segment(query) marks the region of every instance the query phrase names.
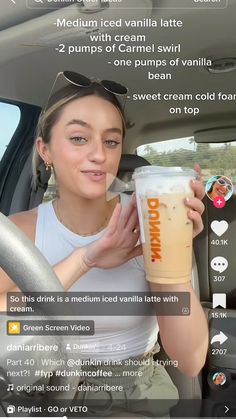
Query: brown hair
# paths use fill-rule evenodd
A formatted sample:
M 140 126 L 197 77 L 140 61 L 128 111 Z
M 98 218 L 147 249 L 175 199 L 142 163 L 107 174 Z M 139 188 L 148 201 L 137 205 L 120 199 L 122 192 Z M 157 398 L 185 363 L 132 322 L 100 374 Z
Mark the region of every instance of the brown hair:
M 117 98 L 114 94 L 106 90 L 103 86 L 95 82 L 87 87 L 80 87 L 70 84 L 56 92 L 50 99 L 45 110 L 43 110 L 39 118 L 36 130 L 36 138 L 41 136 L 46 144 L 50 143 L 52 129 L 59 119 L 64 108 L 67 104 L 77 99 L 91 95 L 94 95 L 102 98 L 108 101 L 115 106 L 118 110 L 122 119 L 123 137 L 125 136 L 126 121 L 123 108 Z M 34 181 L 36 186 L 39 166 L 44 162 L 37 150 L 35 145 L 34 145 L 32 161 L 32 166 Z

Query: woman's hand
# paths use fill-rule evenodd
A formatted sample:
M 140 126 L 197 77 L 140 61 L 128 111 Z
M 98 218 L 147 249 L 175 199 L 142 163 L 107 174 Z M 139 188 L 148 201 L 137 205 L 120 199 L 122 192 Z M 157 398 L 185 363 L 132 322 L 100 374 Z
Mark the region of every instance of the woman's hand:
M 87 250 L 84 255 L 83 260 L 88 267 L 95 267 L 104 269 L 113 268 L 125 263 L 131 259 L 142 254 L 142 249 L 141 245 L 136 245 L 139 238 L 139 226 L 137 210 L 135 198 L 133 194 L 128 207 L 123 207 L 119 204 L 117 204 L 104 234 L 100 239 L 88 245 Z
M 191 186 L 195 196 L 192 198 L 188 198 L 185 200 L 185 204 L 191 209 L 188 211 L 188 216 L 193 222 L 193 237 L 196 237 L 203 229 L 203 224 L 201 216 L 203 214 L 205 207 L 201 200 L 202 200 L 205 194 L 205 191 L 203 183 L 201 179 L 201 169 L 199 165 L 195 163 L 194 168 L 194 170 L 198 172 L 199 175 L 198 180 L 194 180 L 191 182 Z

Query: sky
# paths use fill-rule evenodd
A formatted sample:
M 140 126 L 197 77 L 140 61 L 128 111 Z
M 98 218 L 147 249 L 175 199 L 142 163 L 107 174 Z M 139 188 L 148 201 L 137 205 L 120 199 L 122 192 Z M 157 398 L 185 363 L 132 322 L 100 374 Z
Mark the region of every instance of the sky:
M 169 140 L 157 143 L 151 143 L 150 146 L 154 149 L 159 152 L 165 152 L 182 149 L 193 150 L 195 149 L 195 143 L 190 143 L 191 138 L 193 137 L 188 137 L 186 138 Z M 138 154 L 141 155 L 145 155 L 145 151 L 144 150 L 146 146 L 145 144 L 144 146 L 142 146 L 138 147 Z
M 0 158 L 1 160 L 2 156 L 6 149 L 6 147 L 11 139 L 14 132 L 15 131 L 20 119 L 20 111 L 18 107 L 14 105 L 10 105 L 5 103 L 0 103 L 0 128 L 1 132 L 0 139 Z
M 187 137 L 185 138 L 181 138 L 164 141 L 162 142 L 150 143 L 150 146 L 159 153 L 172 151 L 177 151 L 181 149 L 190 150 L 195 151 L 196 147 L 196 143 L 193 141 L 192 143 L 193 137 Z M 142 145 L 144 146 L 139 146 L 137 151 L 139 155 L 146 157 L 145 156 L 146 153 L 145 148 L 148 145 Z M 223 143 L 214 143 L 216 144 L 210 143 L 210 148 L 213 148 L 222 147 Z M 231 142 L 231 146 L 236 146 L 236 143 Z

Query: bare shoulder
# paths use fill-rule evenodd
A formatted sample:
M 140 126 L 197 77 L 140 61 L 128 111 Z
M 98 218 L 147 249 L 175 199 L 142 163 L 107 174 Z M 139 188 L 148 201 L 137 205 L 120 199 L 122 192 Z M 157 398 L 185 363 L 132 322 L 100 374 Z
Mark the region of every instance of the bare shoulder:
M 9 216 L 9 219 L 18 227 L 34 242 L 35 240 L 35 234 L 37 218 L 37 208 L 34 208 L 34 209 L 27 211 L 17 213 Z

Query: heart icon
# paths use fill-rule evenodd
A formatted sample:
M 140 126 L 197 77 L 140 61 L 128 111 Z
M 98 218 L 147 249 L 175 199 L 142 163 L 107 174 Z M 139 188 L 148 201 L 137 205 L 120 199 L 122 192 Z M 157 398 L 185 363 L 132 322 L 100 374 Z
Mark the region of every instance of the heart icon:
M 216 220 L 211 223 L 211 228 L 212 230 L 216 235 L 220 237 L 221 236 L 227 231 L 228 227 L 228 223 L 224 220 L 218 221 Z

